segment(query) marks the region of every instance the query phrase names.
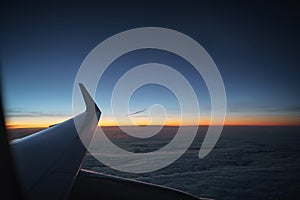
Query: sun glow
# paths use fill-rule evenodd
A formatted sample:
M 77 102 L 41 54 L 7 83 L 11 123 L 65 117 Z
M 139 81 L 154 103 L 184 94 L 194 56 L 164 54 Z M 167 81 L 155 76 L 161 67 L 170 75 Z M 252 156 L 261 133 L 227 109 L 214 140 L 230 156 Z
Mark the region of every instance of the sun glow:
M 227 116 L 224 125 L 234 126 L 237 125 L 244 126 L 242 125 L 251 126 L 300 126 L 300 121 L 299 117 L 291 116 L 270 116 L 266 115 L 252 116 L 247 116 Z M 135 117 L 130 120 L 120 119 L 117 124 L 112 117 L 107 117 L 103 116 L 100 120 L 98 124 L 100 126 L 133 126 L 140 125 L 138 126 L 157 125 L 176 126 L 180 126 L 180 117 L 171 117 L 166 119 L 165 121 L 161 119 L 152 120 L 147 117 Z M 9 128 L 45 128 L 51 125 L 55 124 L 60 123 L 70 118 L 71 117 L 49 117 L 37 118 L 31 117 L 29 118 L 8 118 L 6 122 L 6 127 Z M 198 124 L 192 123 L 193 120 L 186 120 L 184 124 L 181 124 L 183 126 L 204 125 L 222 125 L 220 124 L 210 124 L 210 116 L 202 116 Z

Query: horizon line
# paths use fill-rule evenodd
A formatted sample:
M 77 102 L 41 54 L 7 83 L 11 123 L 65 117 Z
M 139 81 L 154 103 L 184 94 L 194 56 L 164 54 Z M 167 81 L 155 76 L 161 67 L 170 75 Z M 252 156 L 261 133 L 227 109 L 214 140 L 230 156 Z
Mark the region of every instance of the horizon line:
M 189 127 L 193 126 L 204 127 L 215 126 L 234 127 L 300 127 L 300 124 L 233 124 L 215 125 L 203 124 L 201 125 L 164 125 L 162 126 L 164 127 Z M 40 126 L 22 125 L 5 125 L 6 129 L 44 129 L 49 128 L 53 125 L 44 126 Z M 161 126 L 163 125 L 136 125 L 137 126 L 131 125 L 120 125 L 122 126 L 114 125 L 99 125 L 96 127 L 108 127 L 106 128 L 113 127 L 128 127 L 145 126 Z

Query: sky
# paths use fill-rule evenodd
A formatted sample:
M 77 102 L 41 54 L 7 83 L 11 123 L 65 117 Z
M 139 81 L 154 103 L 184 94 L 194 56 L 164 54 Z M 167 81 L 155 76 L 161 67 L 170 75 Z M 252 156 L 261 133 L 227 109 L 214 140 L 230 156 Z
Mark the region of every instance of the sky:
M 90 1 L 62 2 L 52 2 L 2 3 L 1 8 L 1 80 L 7 127 L 46 127 L 72 117 L 72 91 L 76 74 L 81 64 L 90 51 L 101 42 L 113 35 L 126 30 L 142 27 L 164 27 L 184 33 L 203 46 L 217 65 L 224 82 L 227 98 L 227 115 L 225 125 L 300 125 L 300 83 L 299 74 L 300 70 L 299 49 L 299 6 L 288 2 L 254 1 L 243 3 L 232 1 L 201 1 L 197 3 L 164 3 L 152 1 L 144 3 L 139 2 L 123 3 L 105 3 Z M 172 53 L 160 50 L 144 49 L 125 54 L 112 63 L 98 84 L 95 99 L 103 113 L 100 125 L 114 125 L 110 104 L 112 88 L 122 74 L 140 64 L 157 62 L 171 66 L 185 76 L 191 84 L 197 95 L 202 116 L 200 124 L 209 124 L 210 103 L 209 94 L 201 76 L 197 76 L 189 63 Z M 129 113 L 115 113 L 122 119 L 121 125 L 148 124 L 156 125 L 161 123 L 161 112 L 153 113 L 151 122 L 149 112 L 151 105 L 162 104 L 167 111 L 167 125 L 178 125 L 180 108 L 175 96 L 168 89 L 158 85 L 152 84 L 139 88 L 130 99 Z M 134 113 L 131 118 L 133 122 L 127 120 L 130 113 Z

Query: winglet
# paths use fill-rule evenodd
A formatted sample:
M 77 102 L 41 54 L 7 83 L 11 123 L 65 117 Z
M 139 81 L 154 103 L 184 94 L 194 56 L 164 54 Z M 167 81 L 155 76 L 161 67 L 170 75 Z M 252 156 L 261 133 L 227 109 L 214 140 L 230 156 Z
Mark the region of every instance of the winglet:
M 11 147 L 16 165 L 18 176 L 23 190 L 28 199 L 38 200 L 41 199 L 66 199 L 77 175 L 88 146 L 91 141 L 100 119 L 101 112 L 83 85 L 79 84 L 86 106 L 86 111 L 68 120 L 49 128 L 36 133 L 11 142 Z M 77 129 L 77 121 L 80 126 L 78 131 Z
M 83 97 L 86 107 L 87 112 L 93 109 L 95 109 L 96 112 L 100 112 L 101 114 L 101 110 L 100 110 L 95 102 L 86 89 L 82 83 L 79 83 L 79 86 L 82 93 Z

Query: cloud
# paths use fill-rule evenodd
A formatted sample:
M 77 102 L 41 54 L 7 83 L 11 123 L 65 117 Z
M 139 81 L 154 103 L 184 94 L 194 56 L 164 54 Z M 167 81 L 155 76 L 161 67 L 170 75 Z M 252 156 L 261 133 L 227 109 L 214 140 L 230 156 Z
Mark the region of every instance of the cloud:
M 300 105 L 292 105 L 290 106 L 283 106 L 275 108 L 271 108 L 267 109 L 267 111 L 272 112 L 300 112 Z
M 7 117 L 23 117 L 21 118 L 26 117 L 63 117 L 68 116 L 71 114 L 65 113 L 48 113 L 37 111 L 26 111 L 19 108 L 8 108 L 7 110 L 6 108 L 5 115 Z
M 199 160 L 198 153 L 203 136 L 203 132 L 199 130 L 198 134 L 190 148 L 175 162 L 168 166 L 160 170 L 143 174 L 133 174 L 116 171 L 101 163 L 92 156 L 89 153 L 83 163 L 83 169 L 93 170 L 104 173 L 123 177 L 179 189 L 199 197 L 227 200 L 254 199 L 300 199 L 300 190 L 299 179 L 300 175 L 299 164 L 300 160 L 299 153 L 299 127 L 225 127 L 216 147 L 205 159 Z M 137 152 L 154 151 L 172 139 L 173 135 L 168 133 L 174 129 L 166 127 L 163 131 L 161 137 L 149 138 L 145 141 L 132 142 L 132 138 L 125 137 L 114 139 L 120 147 L 125 146 L 128 150 Z M 139 157 L 140 163 L 147 162 L 147 157 Z M 164 157 L 157 157 L 157 163 L 162 162 Z M 119 131 L 109 133 L 121 134 Z
M 241 103 L 233 105 L 228 105 L 228 112 L 235 113 L 277 113 L 300 113 L 300 105 L 272 105 L 274 106 L 266 105 L 253 105 L 246 103 L 244 104 Z

